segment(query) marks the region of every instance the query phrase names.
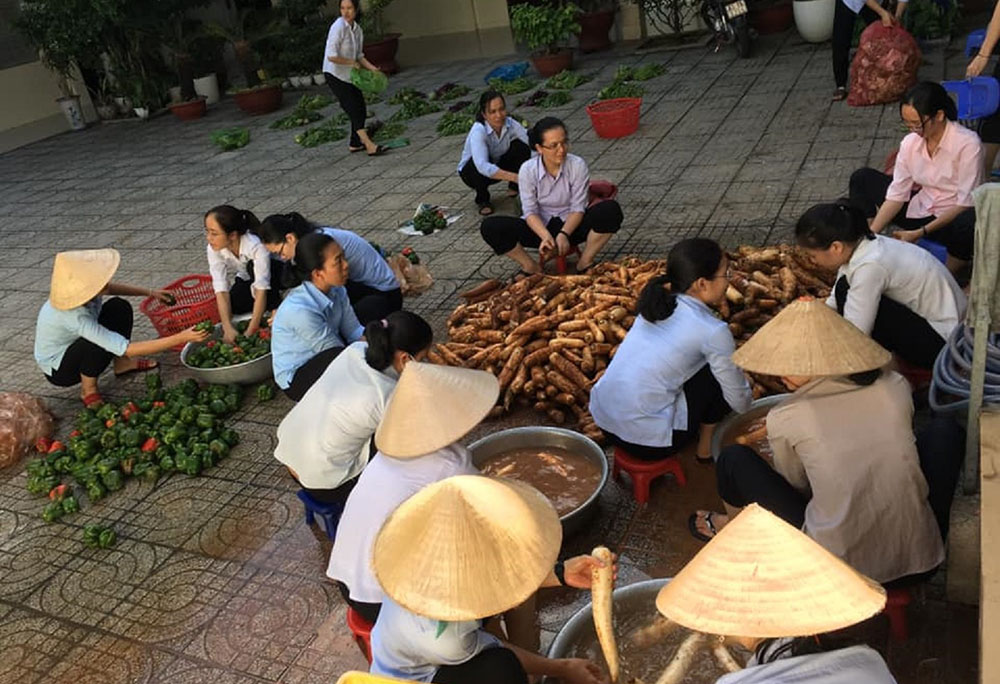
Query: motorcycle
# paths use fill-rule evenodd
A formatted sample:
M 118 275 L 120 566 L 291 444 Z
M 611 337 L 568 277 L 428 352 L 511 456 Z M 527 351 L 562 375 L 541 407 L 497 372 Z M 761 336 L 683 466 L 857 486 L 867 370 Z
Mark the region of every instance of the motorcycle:
M 715 44 L 715 51 L 719 51 L 724 44 L 735 44 L 739 56 L 744 58 L 750 56 L 752 45 L 751 29 L 749 25 L 747 0 L 703 0 L 700 13 L 705 23 L 714 34 L 710 42 Z

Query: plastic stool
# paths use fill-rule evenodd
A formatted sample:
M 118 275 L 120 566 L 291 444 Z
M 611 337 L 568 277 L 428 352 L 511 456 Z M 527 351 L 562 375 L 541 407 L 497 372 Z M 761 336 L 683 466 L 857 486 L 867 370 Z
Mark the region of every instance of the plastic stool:
M 915 393 L 929 387 L 933 376 L 932 370 L 917 367 L 910 364 L 898 356 L 895 358 L 898 369 L 898 372 L 909 382 Z
M 967 37 L 965 48 L 965 52 L 966 56 L 971 57 L 977 54 L 985 41 L 987 30 L 985 29 L 978 29 L 970 32 Z
M 928 251 L 932 254 L 943 264 L 947 262 L 947 248 L 939 243 L 926 238 L 921 238 L 916 241 L 917 245 Z
M 890 636 L 893 641 L 905 641 L 908 637 L 908 629 L 906 615 L 906 609 L 912 600 L 912 593 L 908 587 L 887 589 L 887 601 L 883 612 L 889 620 Z
M 995 113 L 1000 105 L 1000 84 L 995 78 L 988 76 L 979 76 L 963 80 L 942 81 L 941 85 L 949 92 L 957 96 L 957 109 L 958 119 L 965 121 L 987 117 Z
M 573 255 L 579 255 L 579 250 L 576 245 L 571 245 L 569 252 L 565 255 L 555 255 L 557 273 L 560 275 L 564 275 L 567 270 L 567 257 Z M 547 259 L 540 254 L 539 261 L 539 265 L 543 271 Z
M 301 489 L 296 494 L 304 506 L 306 524 L 312 526 L 315 522 L 315 516 L 319 516 L 323 521 L 324 527 L 328 537 L 332 542 L 335 538 L 339 519 L 343 510 L 343 504 L 324 504 L 313 499 L 305 490 Z
M 649 498 L 650 486 L 653 479 L 662 475 L 672 474 L 680 487 L 686 485 L 686 478 L 681 463 L 677 457 L 670 457 L 656 461 L 647 461 L 635 458 L 619 447 L 614 447 L 612 476 L 617 479 L 622 469 L 632 477 L 634 497 L 639 504 L 645 504 Z
M 370 665 L 372 661 L 370 642 L 371 631 L 374 625 L 368 622 L 357 612 L 348 605 L 346 619 L 347 625 L 352 634 L 354 640 Z

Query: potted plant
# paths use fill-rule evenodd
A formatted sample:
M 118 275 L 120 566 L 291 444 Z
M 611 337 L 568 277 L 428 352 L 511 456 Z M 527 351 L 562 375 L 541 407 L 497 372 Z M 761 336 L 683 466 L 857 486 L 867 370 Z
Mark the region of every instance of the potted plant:
M 218 75 L 220 70 L 224 72 L 225 66 L 222 57 L 222 41 L 216 36 L 209 36 L 203 32 L 192 42 L 191 51 L 193 66 L 193 83 L 196 94 L 206 98 L 206 105 L 212 105 L 218 103 L 220 99 L 220 87 Z
M 276 83 L 269 81 L 262 83 L 257 67 L 257 58 L 253 49 L 253 43 L 266 39 L 276 33 L 276 29 L 268 17 L 251 6 L 240 6 L 236 0 L 226 0 L 227 23 L 211 23 L 206 26 L 207 31 L 226 40 L 232 47 L 245 79 L 245 87 L 233 91 L 234 98 L 238 107 L 245 112 L 253 115 L 273 112 L 281 106 L 283 92 L 280 84 L 280 80 Z
M 749 20 L 751 27 L 761 35 L 768 35 L 782 32 L 788 29 L 793 25 L 794 19 L 792 0 L 752 0 L 749 4 Z
M 365 40 L 363 49 L 364 57 L 386 74 L 396 74 L 399 70 L 399 66 L 396 60 L 401 33 L 387 33 L 387 24 L 384 14 L 387 7 L 391 4 L 393 0 L 367 0 L 364 4 L 360 19 Z
M 207 107 L 206 97 L 197 93 L 194 84 L 194 66 L 193 47 L 200 33 L 200 22 L 187 19 L 183 13 L 178 12 L 172 16 L 169 25 L 171 34 L 163 41 L 163 46 L 170 56 L 176 70 L 179 84 L 179 91 L 168 106 L 173 114 L 182 121 L 189 121 L 204 117 Z
M 825 42 L 831 38 L 833 31 L 834 14 L 836 7 L 836 3 L 843 0 L 793 0 L 793 14 L 796 27 L 802 38 L 808 42 L 817 43 Z
M 581 9 L 570 3 L 549 3 L 537 5 L 521 4 L 513 6 L 510 11 L 512 30 L 517 40 L 524 43 L 533 51 L 532 62 L 541 76 L 548 77 L 570 68 L 572 64 L 572 51 L 566 46 L 570 37 L 580 31 L 580 24 L 576 22 Z
M 608 34 L 614 23 L 615 15 L 619 7 L 617 0 L 578 0 L 578 5 L 581 9 L 581 13 L 577 19 L 581 27 L 578 37 L 579 47 L 582 52 L 595 52 L 610 49 L 612 44 Z

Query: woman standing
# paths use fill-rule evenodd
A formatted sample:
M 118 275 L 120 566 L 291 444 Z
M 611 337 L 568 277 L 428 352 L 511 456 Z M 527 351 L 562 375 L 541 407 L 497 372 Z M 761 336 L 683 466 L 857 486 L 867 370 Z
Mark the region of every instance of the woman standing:
M 63 388 L 81 384 L 81 399 L 87 408 L 104 403 L 98 389 L 97 378 L 112 361 L 116 377 L 157 368 L 156 362 L 135 357 L 165 351 L 176 345 L 188 342 L 199 342 L 207 338 L 208 332 L 197 332 L 192 328 L 164 338 L 138 342 L 130 341 L 133 323 L 133 309 L 127 301 L 116 296 L 102 303 L 102 295 L 152 296 L 167 304 L 170 300 L 170 293 L 111 282 L 120 262 L 120 255 L 115 249 L 104 249 L 61 252 L 56 255 L 51 278 L 50 295 L 38 314 L 34 351 L 35 361 L 50 383 Z
M 303 279 L 303 283 L 290 291 L 272 319 L 272 364 L 276 383 L 294 402 L 299 400 L 347 345 L 362 338 L 364 330 L 351 307 L 344 287 L 348 274 L 348 267 L 342 248 L 328 235 L 317 232 L 302 237 L 296 248 L 296 265 Z
M 531 157 L 527 131 L 518 121 L 508 116 L 503 95 L 491 89 L 481 95 L 475 121 L 467 135 L 458 169 L 462 181 L 476 192 L 475 201 L 482 216 L 493 214 L 494 209 L 492 205 L 489 190 L 491 184 L 502 181 L 508 181 L 508 196 L 512 197 L 518 195 L 518 172 L 521 165 Z
M 370 443 L 401 372 L 408 362 L 424 358 L 432 341 L 432 328 L 423 318 L 410 312 L 398 311 L 388 315 L 385 320 L 369 323 L 365 330 L 365 340 L 352 343 L 335 359 L 280 423 L 275 458 L 284 464 L 312 498 L 323 503 L 343 503 L 372 455 Z
M 813 206 L 799 219 L 795 231 L 797 242 L 815 263 L 824 268 L 837 271 L 837 279 L 827 303 L 863 332 L 910 364 L 930 370 L 951 332 L 965 314 L 966 297 L 948 270 L 929 252 L 915 245 L 871 233 L 863 213 L 851 204 L 839 202 Z
M 239 333 L 233 323 L 232 315 L 253 312 L 245 334 L 252 337 L 259 328 L 265 312 L 276 308 L 281 303 L 277 288 L 271 285 L 272 266 L 270 256 L 258 238 L 250 232 L 260 224 L 253 212 L 222 204 L 209 210 L 204 217 L 208 261 L 222 326 L 224 341 L 231 344 Z
M 868 25 L 877 19 L 881 20 L 883 26 L 888 27 L 900 21 L 907 6 L 907 2 L 898 2 L 894 16 L 890 13 L 876 0 L 835 0 L 835 9 L 832 39 L 832 51 L 833 69 L 836 85 L 833 101 L 841 101 L 847 98 L 848 90 L 848 76 L 850 49 L 854 38 L 854 27 L 859 16 Z
M 975 212 L 972 192 L 980 184 L 983 165 L 982 145 L 976 133 L 956 123 L 957 111 L 955 103 L 939 83 L 921 82 L 908 91 L 899 108 L 904 125 L 911 131 L 901 142 L 892 177 L 872 168 L 858 169 L 850 178 L 850 198 L 871 220 L 871 231 L 878 234 L 892 222 L 900 228 L 892 234 L 897 238 L 911 243 L 926 237 L 945 246 L 948 252 L 947 267 L 955 274 L 972 260 L 975 228 Z
M 384 154 L 385 148 L 373 142 L 365 129 L 367 109 L 363 94 L 351 81 L 351 70 L 364 68 L 373 71 L 381 71 L 363 56 L 364 33 L 358 22 L 360 11 L 358 0 L 340 0 L 339 5 L 340 16 L 330 27 L 327 38 L 322 69 L 325 75 L 327 84 L 350 119 L 351 131 L 349 146 L 350 153 L 365 150 L 370 157 Z
M 985 68 L 1000 38 L 1000 2 L 995 7 L 987 29 L 987 34 L 978 52 L 972 59 L 967 67 L 966 78 L 972 78 L 980 75 Z M 1000 149 L 1000 111 L 980 121 L 979 134 L 984 146 L 984 154 L 983 177 L 989 179 L 992 173 L 997 154 Z M 993 71 L 993 78 L 1000 78 L 1000 62 L 998 62 Z
M 620 228 L 623 221 L 622 209 L 615 200 L 606 200 L 588 207 L 589 171 L 583 159 L 568 153 L 569 141 L 564 123 L 555 117 L 544 117 L 532 129 L 529 141 L 538 155 L 522 164 L 518 173 L 518 181 L 523 217 L 489 216 L 481 222 L 481 235 L 496 254 L 507 256 L 521 267 L 516 277 L 526 277 L 541 270 L 541 265 L 527 254 L 525 247 L 538 248 L 543 258 L 553 255 L 566 256 L 573 245 L 585 244 L 575 269 L 582 274 L 593 266 L 596 255 Z
M 729 261 L 718 244 L 703 237 L 679 241 L 668 254 L 667 273 L 651 280 L 640 294 L 636 319 L 603 376 L 597 381 L 590 394 L 590 411 L 609 441 L 637 458 L 656 461 L 673 455 L 686 444 L 697 439 L 697 460 L 711 464 L 710 446 L 714 427 L 730 410 L 745 411 L 753 399 L 746 375 L 730 361 L 736 344 L 725 322 L 716 317 L 712 309 L 722 301 L 729 283 Z
M 360 322 L 365 325 L 370 322 L 383 319 L 390 313 L 402 309 L 402 295 L 399 282 L 386 260 L 367 240 L 348 230 L 332 227 L 319 227 L 295 212 L 268 216 L 256 231 L 267 250 L 275 257 L 285 262 L 293 263 L 298 240 L 305 235 L 318 231 L 333 238 L 342 248 L 349 267 L 349 278 L 346 284 L 347 294 Z

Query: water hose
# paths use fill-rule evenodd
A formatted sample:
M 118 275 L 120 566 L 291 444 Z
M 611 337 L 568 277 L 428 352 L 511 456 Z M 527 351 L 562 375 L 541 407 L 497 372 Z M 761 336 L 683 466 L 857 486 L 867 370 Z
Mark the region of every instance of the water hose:
M 970 383 L 969 377 L 971 373 L 973 348 L 973 329 L 961 323 L 953 331 L 935 361 L 929 396 L 930 407 L 935 411 L 948 412 L 960 410 L 969 407 Z M 1000 404 L 1000 334 L 992 333 L 987 338 L 987 355 L 984 392 L 984 404 Z M 950 401 L 942 401 L 944 394 L 954 399 Z

